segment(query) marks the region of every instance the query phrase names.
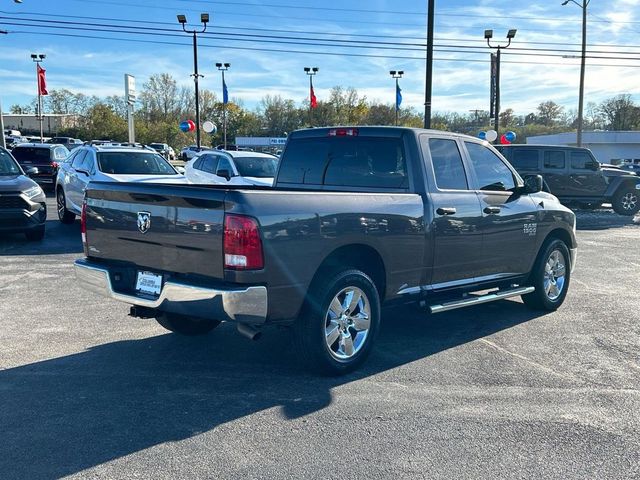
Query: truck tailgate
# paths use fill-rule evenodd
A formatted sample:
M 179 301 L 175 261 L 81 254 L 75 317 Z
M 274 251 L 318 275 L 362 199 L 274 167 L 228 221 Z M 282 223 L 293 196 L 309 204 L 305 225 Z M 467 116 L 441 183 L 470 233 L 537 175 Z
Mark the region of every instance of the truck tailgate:
M 224 199 L 226 194 L 225 189 L 188 185 L 92 182 L 86 191 L 86 232 L 88 257 L 125 262 L 148 270 L 197 275 L 223 280 L 223 245 Z

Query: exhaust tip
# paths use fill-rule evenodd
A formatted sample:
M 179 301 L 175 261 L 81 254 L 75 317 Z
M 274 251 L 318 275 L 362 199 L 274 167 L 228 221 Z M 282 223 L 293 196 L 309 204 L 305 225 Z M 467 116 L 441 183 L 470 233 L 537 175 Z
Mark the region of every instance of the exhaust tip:
M 256 341 L 260 339 L 262 335 L 262 331 L 248 324 L 238 323 L 237 325 L 237 329 L 239 333 L 249 339 L 249 340 Z

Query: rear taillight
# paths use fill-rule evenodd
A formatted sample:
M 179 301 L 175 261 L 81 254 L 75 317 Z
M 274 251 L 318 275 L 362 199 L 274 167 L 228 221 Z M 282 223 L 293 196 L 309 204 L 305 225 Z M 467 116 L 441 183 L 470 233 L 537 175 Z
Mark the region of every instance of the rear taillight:
M 84 252 L 86 257 L 87 255 L 88 257 L 88 252 L 86 236 L 86 201 L 82 203 L 81 218 L 81 234 Z
M 255 270 L 264 268 L 263 252 L 258 223 L 255 219 L 246 216 L 227 214 L 225 215 L 224 234 L 224 267 L 228 269 L 239 270 Z
M 328 132 L 328 136 L 334 136 L 338 137 L 347 136 L 358 136 L 358 129 L 356 128 L 340 128 L 336 129 L 330 129 Z
M 58 168 L 59 164 L 56 162 L 52 162 L 52 167 L 54 168 Z

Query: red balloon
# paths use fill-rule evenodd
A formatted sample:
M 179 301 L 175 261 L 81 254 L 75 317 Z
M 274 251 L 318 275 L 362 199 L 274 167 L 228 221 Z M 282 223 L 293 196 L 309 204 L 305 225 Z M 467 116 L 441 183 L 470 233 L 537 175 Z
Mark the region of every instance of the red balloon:
M 500 143 L 503 144 L 510 144 L 511 142 L 507 139 L 505 134 L 503 134 L 500 139 Z
M 187 122 L 189 125 L 189 131 L 195 131 L 196 127 L 194 122 L 191 120 L 187 120 Z

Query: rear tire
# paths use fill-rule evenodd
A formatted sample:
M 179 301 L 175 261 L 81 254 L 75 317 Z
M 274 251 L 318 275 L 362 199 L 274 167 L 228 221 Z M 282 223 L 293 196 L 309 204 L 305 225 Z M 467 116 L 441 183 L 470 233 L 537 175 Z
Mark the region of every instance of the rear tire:
M 569 287 L 571 272 L 571 260 L 568 247 L 563 241 L 556 238 L 550 238 L 544 243 L 532 270 L 530 276 L 530 285 L 535 286 L 535 292 L 521 296 L 523 301 L 529 308 L 537 310 L 555 311 L 561 306 L 565 299 Z
M 76 215 L 68 210 L 67 211 L 66 204 L 66 198 L 63 189 L 59 188 L 56 195 L 57 207 L 57 211 L 59 220 L 64 224 L 72 224 L 75 220 Z
M 331 274 L 317 282 L 310 289 L 307 302 L 300 316 L 294 325 L 294 335 L 299 355 L 308 368 L 323 375 L 342 375 L 354 370 L 362 364 L 370 353 L 379 329 L 380 319 L 380 301 L 377 289 L 370 277 L 361 271 L 353 269 Z
M 42 241 L 45 235 L 45 226 L 43 225 L 41 226 L 36 228 L 25 232 L 25 235 L 28 241 Z
M 621 188 L 614 196 L 612 203 L 612 207 L 617 214 L 628 216 L 635 215 L 640 209 L 640 190 L 636 190 L 635 188 L 625 187 L 627 188 Z
M 196 318 L 177 314 L 164 312 L 156 316 L 156 321 L 167 330 L 180 334 L 190 336 L 204 335 L 216 328 L 221 322 L 217 320 L 205 319 Z

